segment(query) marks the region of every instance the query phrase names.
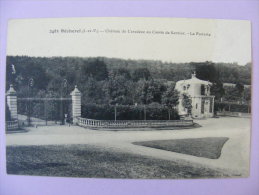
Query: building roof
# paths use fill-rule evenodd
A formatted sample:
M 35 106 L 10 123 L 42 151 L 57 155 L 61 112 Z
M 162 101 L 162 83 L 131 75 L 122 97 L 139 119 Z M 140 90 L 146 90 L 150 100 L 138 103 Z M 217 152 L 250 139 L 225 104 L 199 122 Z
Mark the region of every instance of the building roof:
M 70 93 L 70 95 L 75 96 L 81 96 L 81 92 L 78 90 L 77 85 L 76 85 L 74 90 Z
M 14 89 L 12 84 L 11 84 L 9 89 L 6 93 L 6 95 L 10 96 L 15 95 L 16 95 L 16 91 Z
M 212 83 L 208 81 L 201 80 L 196 77 L 196 73 L 195 72 L 192 74 L 192 78 L 190 79 L 185 80 L 181 80 L 177 82 L 178 85 L 185 84 L 201 84 L 208 85 L 212 85 Z

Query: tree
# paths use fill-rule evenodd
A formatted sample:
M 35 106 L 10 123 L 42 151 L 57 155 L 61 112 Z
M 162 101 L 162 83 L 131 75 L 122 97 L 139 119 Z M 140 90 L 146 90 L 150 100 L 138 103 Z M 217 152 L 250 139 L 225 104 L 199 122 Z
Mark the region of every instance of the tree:
M 148 90 L 149 84 L 148 86 L 148 81 L 147 81 L 143 79 L 142 79 L 137 82 L 136 91 L 134 98 L 136 102 L 136 103 L 145 104 L 143 105 L 147 104 L 149 98 L 150 100 L 150 97 L 148 97 Z
M 109 100 L 109 104 L 111 104 L 115 105 L 116 103 L 121 104 L 128 104 L 132 103 L 132 100 L 128 99 L 130 98 L 128 85 L 128 81 L 124 76 L 116 74 L 113 70 L 109 74 L 108 83 L 107 81 L 105 86 L 104 84 L 104 88 L 106 95 L 107 95 Z
M 106 64 L 101 60 L 97 58 L 97 59 L 85 61 L 81 68 L 81 76 L 83 80 L 83 81 L 87 80 L 89 76 L 92 76 L 95 80 L 99 81 L 104 80 L 107 78 L 108 78 L 108 72 Z
M 182 102 L 182 104 L 185 109 L 187 109 L 188 116 L 189 115 L 191 115 L 192 111 L 192 101 L 189 95 L 188 95 L 184 93 L 183 95 L 182 93 L 182 99 L 183 97 Z
M 136 94 L 136 98 L 135 99 L 139 101 L 136 101 L 142 104 L 150 104 L 154 102 L 160 103 L 161 104 L 162 95 L 166 90 L 166 86 L 159 80 L 152 80 L 154 79 L 146 80 L 142 79 L 137 82 Z
M 155 80 L 152 79 L 150 83 L 150 86 L 152 86 L 154 90 L 152 90 L 153 102 L 156 102 L 160 104 L 162 103 L 162 96 L 163 94 L 166 90 L 167 89 L 165 84 L 160 80 L 157 79 Z
M 115 75 L 116 74 L 120 75 L 124 77 L 128 80 L 131 80 L 131 75 L 128 69 L 124 68 L 119 68 L 115 71 Z
M 33 106 L 31 112 L 32 116 L 36 117 L 37 118 L 55 120 L 59 120 L 60 118 L 60 103 L 59 101 L 55 101 L 47 100 L 48 101 L 43 100 L 41 101 L 32 102 L 33 104 Z M 40 98 L 56 98 L 60 97 L 60 95 L 59 91 L 53 91 L 49 90 L 45 91 L 46 90 L 40 90 L 35 96 L 35 97 Z
M 239 96 L 238 92 L 235 87 L 225 87 L 225 91 L 224 100 L 229 101 L 238 101 L 240 97 Z
M 216 70 L 215 65 L 214 63 L 210 62 L 206 61 L 208 62 L 196 63 L 191 63 L 191 66 L 194 66 L 196 71 L 196 77 L 202 80 L 207 80 L 211 82 L 217 82 L 219 79 L 218 71 Z
M 238 82 L 235 87 L 235 88 L 238 92 L 240 95 L 244 92 L 244 85 L 239 82 Z
M 244 86 L 242 84 L 238 83 L 235 87 L 231 87 L 225 88 L 225 94 L 224 96 L 225 100 L 230 101 L 241 101 L 243 100 L 244 92 L 243 94 L 244 90 Z
M 251 88 L 245 88 L 244 91 L 244 100 L 246 100 L 248 102 L 252 101 L 251 100 Z
M 162 98 L 162 104 L 166 106 L 168 109 L 169 120 L 170 120 L 170 116 L 171 110 L 172 110 L 178 105 L 179 101 L 179 92 L 176 90 L 174 90 L 174 86 L 169 86 L 165 92 L 163 93 Z
M 215 100 L 219 100 L 224 96 L 225 92 L 224 87 L 223 89 L 223 84 L 219 81 L 214 83 L 213 84 L 210 91 L 211 91 L 211 95 L 214 95 L 215 96 Z
M 146 68 L 139 68 L 135 70 L 134 71 L 132 75 L 133 80 L 135 81 L 139 81 L 141 79 L 147 80 L 151 79 L 151 75 L 149 70 Z
M 81 82 L 78 86 L 80 89 L 82 93 L 82 101 L 85 103 L 103 103 L 103 100 L 105 100 L 105 93 L 103 90 L 103 86 L 99 84 L 104 82 L 100 81 L 97 81 L 90 75 L 86 81 L 82 83 Z

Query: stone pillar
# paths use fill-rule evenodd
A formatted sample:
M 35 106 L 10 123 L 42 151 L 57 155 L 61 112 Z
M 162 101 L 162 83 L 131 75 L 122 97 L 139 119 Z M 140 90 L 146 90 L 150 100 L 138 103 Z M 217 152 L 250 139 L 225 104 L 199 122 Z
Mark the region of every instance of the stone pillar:
M 8 105 L 10 112 L 12 121 L 13 120 L 18 120 L 17 109 L 17 98 L 16 91 L 14 89 L 12 84 L 11 84 L 9 89 L 6 94 L 7 101 L 7 105 Z
M 78 119 L 76 118 L 81 117 L 81 93 L 78 89 L 76 85 L 75 87 L 76 88 L 72 91 L 70 95 L 72 96 L 72 114 L 73 124 L 77 124 L 78 120 Z

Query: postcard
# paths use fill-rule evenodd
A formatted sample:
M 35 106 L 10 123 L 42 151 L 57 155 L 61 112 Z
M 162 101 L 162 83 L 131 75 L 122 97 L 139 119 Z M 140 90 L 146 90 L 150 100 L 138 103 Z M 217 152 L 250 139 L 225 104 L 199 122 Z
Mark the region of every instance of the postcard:
M 251 52 L 251 25 L 249 21 L 241 20 L 170 18 L 101 18 L 57 18 L 35 19 L 15 19 L 8 22 L 8 30 L 6 72 L 6 101 L 5 105 L 6 131 L 6 144 L 7 174 L 19 175 L 100 178 L 157 179 L 217 178 L 249 177 L 251 114 L 251 73 L 252 69 Z

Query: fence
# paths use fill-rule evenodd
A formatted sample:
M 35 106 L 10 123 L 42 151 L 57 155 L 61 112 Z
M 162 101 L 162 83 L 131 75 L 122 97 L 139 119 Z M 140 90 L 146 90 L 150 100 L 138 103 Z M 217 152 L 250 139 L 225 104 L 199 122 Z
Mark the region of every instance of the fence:
M 63 97 L 62 93 L 60 97 L 25 97 L 17 98 L 17 94 L 12 85 L 10 87 L 6 94 L 6 108 L 7 106 L 6 113 L 6 130 L 17 129 L 19 125 L 23 126 L 28 125 L 43 125 L 43 124 L 47 125 L 48 123 L 55 124 L 59 121 L 63 124 L 66 122 L 72 122 L 72 118 L 81 117 L 81 94 L 76 85 L 75 88 L 70 95 L 72 97 Z
M 217 112 L 217 116 L 227 116 L 238 117 L 242 117 L 247 118 L 251 117 L 251 114 L 249 113 L 235 112 L 223 111 L 221 112 Z
M 20 124 L 25 125 L 48 125 L 57 123 L 61 122 L 64 125 L 65 115 L 70 119 L 71 117 L 71 98 L 17 98 L 17 107 L 18 117 Z
M 112 120 L 97 120 L 84 118 L 78 117 L 77 120 L 79 122 L 77 122 L 79 126 L 91 128 L 135 128 L 154 127 L 183 127 L 192 126 L 194 125 L 193 120 L 171 120 L 173 121 L 165 120 L 116 120 L 118 121 Z
M 6 121 L 6 130 L 13 130 L 18 129 L 18 120 L 14 120 L 16 121 Z
M 224 112 L 225 111 L 239 113 L 250 113 L 251 111 L 251 105 L 249 104 L 239 104 L 231 102 L 215 102 L 215 110 Z

